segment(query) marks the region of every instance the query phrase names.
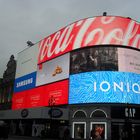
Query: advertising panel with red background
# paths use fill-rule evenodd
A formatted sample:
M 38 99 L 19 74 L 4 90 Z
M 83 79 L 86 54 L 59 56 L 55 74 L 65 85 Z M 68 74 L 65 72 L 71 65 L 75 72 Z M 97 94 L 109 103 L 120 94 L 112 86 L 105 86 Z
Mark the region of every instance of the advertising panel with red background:
M 69 51 L 88 46 L 103 44 L 110 44 L 119 45 L 130 46 L 136 48 L 140 48 L 140 24 L 137 22 L 129 18 L 118 17 L 110 16 L 100 16 L 102 17 L 97 17 L 84 19 L 76 22 L 66 27 L 47 37 L 40 41 L 39 46 L 39 51 L 38 64 L 42 63 L 48 60 L 56 57 Z
M 45 106 L 58 105 L 68 104 L 68 80 L 66 80 L 58 82 L 43 86 L 37 87 L 33 89 L 28 90 L 17 93 L 16 92 L 13 96 L 13 100 L 12 109 L 18 109 L 29 108 Z

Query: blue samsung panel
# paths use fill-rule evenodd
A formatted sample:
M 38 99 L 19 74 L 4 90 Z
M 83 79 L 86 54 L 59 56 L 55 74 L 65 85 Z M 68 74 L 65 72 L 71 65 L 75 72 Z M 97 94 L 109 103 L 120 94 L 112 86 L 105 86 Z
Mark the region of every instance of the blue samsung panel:
M 140 75 L 138 74 L 133 73 L 117 72 L 105 71 L 102 71 L 98 72 L 90 72 L 72 75 L 70 77 L 69 99 L 69 104 L 86 103 L 125 103 L 140 104 Z
M 16 79 L 15 81 L 14 88 L 14 92 L 18 92 L 33 88 L 35 87 L 36 79 L 36 72 L 33 72 L 33 73 L 26 75 L 22 77 Z

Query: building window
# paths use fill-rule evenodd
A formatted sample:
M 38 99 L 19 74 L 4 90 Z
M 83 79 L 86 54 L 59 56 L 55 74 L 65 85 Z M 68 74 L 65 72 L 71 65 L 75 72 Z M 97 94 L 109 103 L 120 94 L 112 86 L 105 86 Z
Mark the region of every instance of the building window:
M 95 110 L 91 113 L 90 118 L 106 118 L 107 116 L 107 115 L 103 110 L 97 109 Z
M 74 112 L 73 117 L 74 118 L 86 118 L 87 116 L 86 112 L 83 110 L 78 110 Z
M 86 139 L 86 122 L 73 122 L 73 127 L 72 131 L 73 129 L 72 134 L 72 138 L 77 139 Z

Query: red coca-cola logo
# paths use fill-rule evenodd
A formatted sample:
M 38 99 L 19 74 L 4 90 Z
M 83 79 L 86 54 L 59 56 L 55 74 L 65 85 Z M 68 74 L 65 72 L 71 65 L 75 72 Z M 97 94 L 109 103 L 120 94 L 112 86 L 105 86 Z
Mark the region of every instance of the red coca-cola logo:
M 39 51 L 38 64 L 42 63 L 48 60 L 56 57 L 69 51 L 88 46 L 103 44 L 114 44 L 118 45 L 131 46 L 135 48 L 140 48 L 140 24 L 133 20 L 129 18 L 116 17 L 110 16 L 104 16 L 102 17 L 97 17 L 84 19 L 76 22 L 72 24 L 43 39 L 39 44 Z

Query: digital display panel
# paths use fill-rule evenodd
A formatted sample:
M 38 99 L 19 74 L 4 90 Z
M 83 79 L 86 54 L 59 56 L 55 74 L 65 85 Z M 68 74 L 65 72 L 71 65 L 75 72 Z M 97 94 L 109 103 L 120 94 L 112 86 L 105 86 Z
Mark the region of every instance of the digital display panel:
M 69 84 L 69 80 L 65 80 L 63 81 L 62 81 L 54 83 L 47 85 L 47 91 L 44 98 L 45 98 L 45 105 L 48 106 L 52 106 L 59 105 L 68 104 L 68 89 L 69 85 L 67 84 Z
M 76 51 L 72 52 L 70 58 L 71 65 L 70 68 L 70 73 L 73 74 L 82 72 L 93 71 L 103 71 L 101 70 L 108 71 L 118 71 L 118 51 L 116 47 L 109 46 L 103 46 L 105 47 L 97 46 L 99 47 L 94 47 L 83 49 Z
M 18 109 L 29 108 L 45 106 L 59 105 L 68 104 L 68 85 L 69 81 L 67 80 L 63 80 L 65 81 L 62 81 L 54 83 L 48 85 L 42 86 L 27 90 L 15 93 L 13 96 L 12 101 L 12 109 Z
M 140 74 L 140 51 L 132 49 L 133 48 L 120 48 L 121 46 L 116 47 L 105 45 L 103 46 L 95 46 L 88 48 L 86 48 L 72 52 L 70 56 L 70 74 L 74 74 L 83 72 L 96 71 L 114 71 L 127 72 L 131 72 L 135 73 Z
M 38 65 L 37 73 L 36 86 L 38 86 L 50 83 L 61 80 L 66 79 L 69 77 L 69 61 L 70 57 L 69 54 L 70 53 L 66 54 L 57 58 L 54 59 L 46 62 L 42 64 Z
M 33 73 L 25 75 L 25 76 L 20 77 L 16 79 L 15 78 L 14 88 L 14 92 L 18 92 L 33 88 L 35 88 L 36 78 L 36 72 L 33 72 Z
M 140 51 L 134 50 L 132 49 L 118 48 L 118 67 L 119 71 L 129 72 L 133 72 L 139 74 L 140 74 Z
M 117 72 L 105 71 L 101 71 L 103 72 L 91 72 L 83 73 L 72 75 L 70 77 L 69 99 L 69 104 L 86 103 L 125 103 L 140 104 L 140 75 L 138 74 L 133 73 Z
M 19 53 L 18 54 L 17 63 L 16 74 L 16 78 L 17 78 L 27 75 L 36 71 L 37 71 L 37 61 L 39 48 L 38 50 L 38 44 L 35 44 L 35 45 L 26 49 Z
M 115 16 L 99 16 L 97 17 L 93 17 L 80 20 L 73 23 L 65 27 L 51 35 L 43 39 L 39 42 L 39 49 L 38 64 L 40 64 L 51 59 L 66 53 L 80 48 L 104 44 L 116 45 L 129 46 L 140 49 L 139 41 L 140 29 L 140 24 L 130 18 L 126 18 Z
M 26 92 L 20 92 L 20 94 L 13 94 L 12 101 L 12 109 L 22 109 L 26 108 Z

